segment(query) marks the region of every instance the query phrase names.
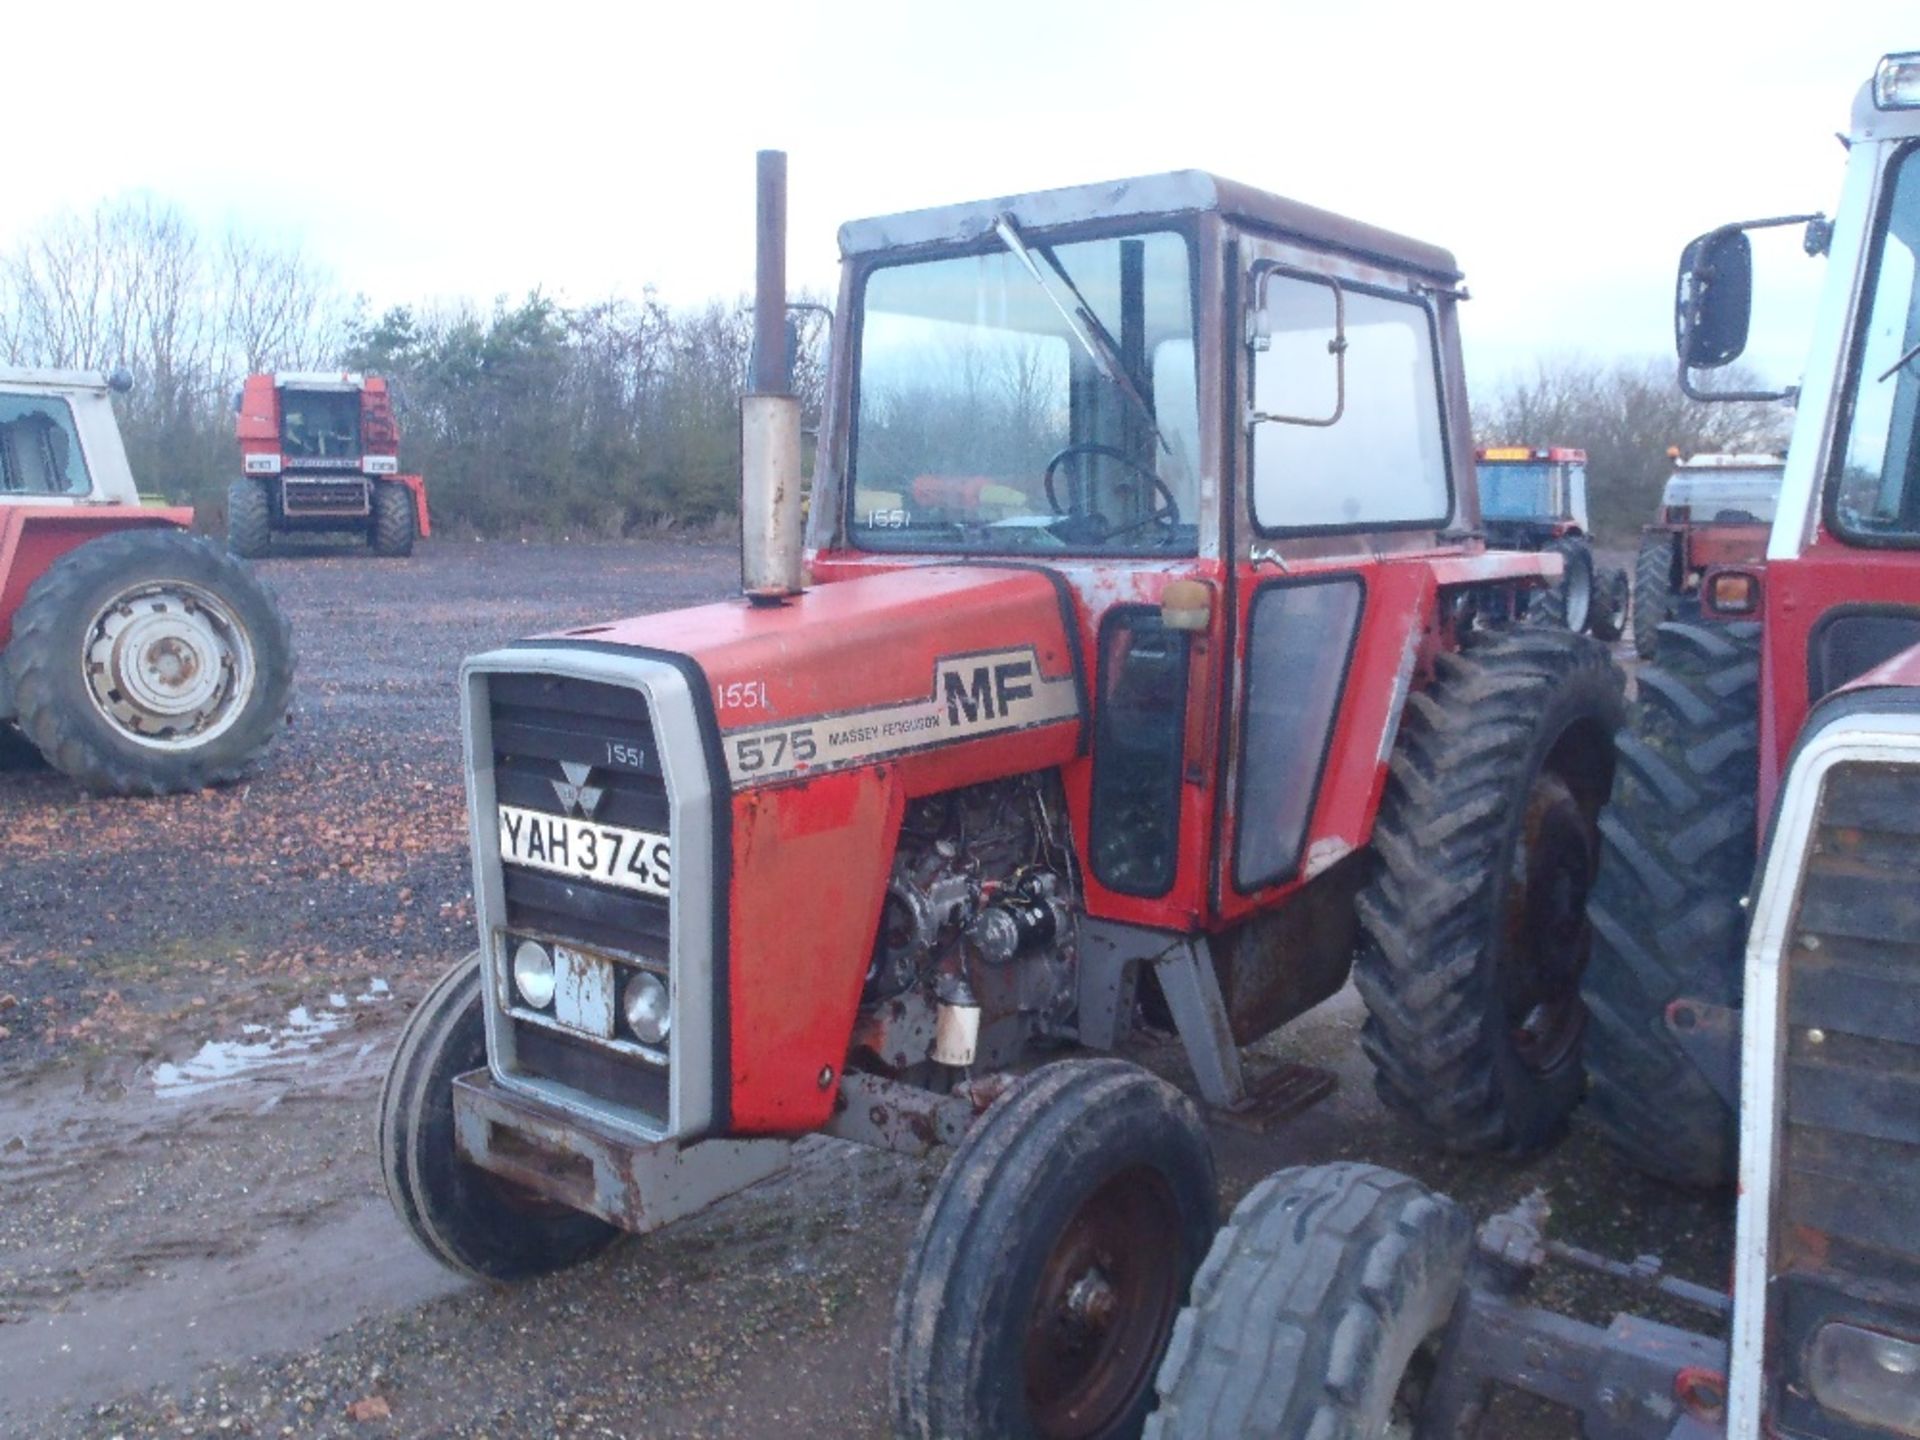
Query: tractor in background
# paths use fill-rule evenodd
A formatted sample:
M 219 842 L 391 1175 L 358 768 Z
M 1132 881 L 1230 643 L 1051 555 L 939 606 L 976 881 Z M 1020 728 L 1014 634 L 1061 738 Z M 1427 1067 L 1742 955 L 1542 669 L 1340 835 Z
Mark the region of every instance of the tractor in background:
M 426 485 L 421 475 L 400 473 L 398 455 L 400 436 L 393 394 L 386 379 L 352 372 L 282 372 L 249 376 L 236 398 L 236 436 L 241 454 L 242 475 L 228 486 L 228 548 L 247 559 L 267 555 L 275 535 L 349 531 L 360 533 L 375 556 L 410 556 L 416 540 L 431 535 Z
M 1218 1237 L 1161 1372 L 1150 1437 L 1406 1436 L 1450 1440 L 1495 1433 L 1486 1416 L 1496 1391 L 1520 1390 L 1571 1411 L 1587 1440 L 1890 1440 L 1920 1437 L 1920 706 L 1920 51 L 1887 56 L 1854 105 L 1839 212 L 1728 225 L 1697 238 L 1683 254 L 1675 309 L 1683 387 L 1706 399 L 1692 378 L 1738 359 L 1749 331 L 1752 229 L 1804 222 L 1807 251 L 1828 256 L 1825 286 L 1772 526 L 1757 621 L 1663 623 L 1656 662 L 1641 667 L 1590 911 L 1595 945 L 1586 976 L 1591 1115 L 1634 1165 L 1686 1185 L 1739 1184 L 1731 1293 L 1664 1274 L 1657 1258 L 1617 1261 L 1548 1239 L 1544 1196 L 1474 1228 L 1463 1208 L 1401 1174 L 1354 1163 L 1287 1169 L 1256 1186 Z M 1695 1329 L 1623 1314 L 1602 1328 L 1544 1308 L 1535 1292 L 1558 1265 L 1634 1283 L 1702 1318 Z
M 1644 527 L 1636 558 L 1633 597 L 1635 646 L 1642 659 L 1657 653 L 1659 627 L 1669 619 L 1748 622 L 1759 614 L 1764 558 L 1784 472 L 1784 457 L 1764 454 L 1707 454 L 1684 456 L 1675 448 L 1668 453 L 1675 466 L 1664 486 L 1659 521 Z
M 1475 451 L 1483 527 L 1490 547 L 1503 550 L 1553 551 L 1563 559 L 1560 584 L 1530 601 L 1529 618 L 1566 627 L 1611 642 L 1625 633 L 1631 585 L 1624 569 L 1597 567 L 1593 553 L 1587 503 L 1585 450 L 1559 446 L 1484 446 Z
M 778 1171 L 796 1139 L 820 1132 L 913 1154 L 955 1147 L 922 1218 L 896 1308 L 890 1378 L 897 1434 L 1122 1437 L 1138 1433 L 1174 1319 L 1217 1224 L 1214 1166 L 1196 1102 L 1118 1052 L 1143 1025 L 1177 1035 L 1206 1105 L 1277 1117 L 1326 1093 L 1324 1073 L 1260 1064 L 1245 1049 L 1356 980 L 1371 1013 L 1361 1038 L 1387 1103 L 1451 1149 L 1519 1155 L 1551 1143 L 1584 1091 L 1579 973 L 1625 680 L 1597 641 L 1518 618 L 1560 575 L 1559 556 L 1488 551 L 1480 527 L 1457 319 L 1462 277 L 1447 251 L 1197 171 L 1009 197 L 846 224 L 827 407 L 803 538 L 800 415 L 784 370 L 784 156 L 763 154 L 754 391 L 743 400 L 743 595 L 730 601 L 555 633 L 468 659 L 462 677 L 479 948 L 451 969 L 407 1022 L 382 1095 L 379 1151 L 394 1208 L 425 1249 L 456 1270 L 501 1281 L 556 1270 Z
M 0 726 L 15 726 L 48 763 L 93 791 L 127 795 L 182 791 L 237 780 L 257 764 L 281 728 L 288 710 L 294 662 L 289 623 L 270 593 L 249 568 L 191 530 L 193 510 L 141 503 L 109 398 L 132 383 L 124 374 L 0 368 Z

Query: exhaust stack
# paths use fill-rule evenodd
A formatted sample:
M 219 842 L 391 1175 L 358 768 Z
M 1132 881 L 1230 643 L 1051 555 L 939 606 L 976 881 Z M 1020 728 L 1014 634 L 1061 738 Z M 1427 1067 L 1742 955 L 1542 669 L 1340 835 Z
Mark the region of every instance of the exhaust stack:
M 757 238 L 754 336 L 750 390 L 741 400 L 742 499 L 742 588 L 748 599 L 757 604 L 779 604 L 800 593 L 802 588 L 801 441 L 799 401 L 792 393 L 786 353 L 786 157 L 783 151 L 762 150 L 757 155 Z

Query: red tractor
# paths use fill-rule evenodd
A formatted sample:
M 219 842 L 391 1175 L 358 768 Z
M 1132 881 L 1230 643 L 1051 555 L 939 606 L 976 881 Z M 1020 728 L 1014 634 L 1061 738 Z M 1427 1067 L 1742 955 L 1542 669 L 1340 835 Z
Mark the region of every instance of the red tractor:
M 1551 550 L 1562 557 L 1563 573 L 1560 584 L 1531 601 L 1528 618 L 1562 625 L 1607 641 L 1618 640 L 1624 631 L 1629 605 L 1629 579 L 1623 570 L 1595 566 L 1587 506 L 1585 450 L 1560 446 L 1486 446 L 1476 452 L 1482 521 L 1489 545 L 1496 549 Z
M 1920 1436 L 1920 752 L 1920 51 L 1887 56 L 1854 107 L 1839 213 L 1727 225 L 1692 242 L 1682 259 L 1676 317 L 1684 385 L 1743 352 L 1750 308 L 1750 229 L 1804 221 L 1808 252 L 1828 254 L 1826 285 L 1770 537 L 1759 622 L 1662 624 L 1658 662 L 1641 668 L 1592 905 L 1595 944 L 1586 979 L 1593 1116 L 1636 1165 L 1681 1183 L 1739 1182 L 1732 1294 L 1663 1275 L 1653 1257 L 1621 1263 L 1547 1239 L 1540 1196 L 1474 1230 L 1463 1209 L 1402 1175 L 1356 1164 L 1290 1169 L 1256 1186 L 1219 1236 L 1158 1381 L 1163 1401 L 1147 1432 L 1159 1438 L 1484 1435 L 1490 1398 L 1519 1390 L 1572 1410 L 1589 1440 L 1878 1440 Z M 1529 1303 L 1529 1287 L 1554 1264 L 1640 1284 L 1704 1317 L 1697 1332 L 1630 1315 L 1599 1328 Z
M 743 401 L 743 597 L 549 635 L 469 659 L 462 672 L 480 948 L 450 971 L 408 1021 L 382 1098 L 380 1148 L 393 1205 L 427 1250 L 461 1272 L 507 1280 L 581 1261 L 623 1231 L 650 1232 L 782 1167 L 795 1139 L 821 1132 L 910 1153 L 957 1146 L 925 1212 L 897 1307 L 890 1380 L 900 1434 L 1114 1437 L 1138 1433 L 1176 1313 L 1216 1226 L 1215 1173 L 1196 1104 L 1116 1051 L 1142 1025 L 1177 1034 L 1205 1103 L 1273 1115 L 1323 1094 L 1326 1077 L 1297 1067 L 1262 1073 L 1242 1051 L 1356 979 L 1372 1013 L 1362 1038 L 1388 1102 L 1455 1150 L 1523 1154 L 1554 1139 L 1584 1090 L 1578 986 L 1624 681 L 1598 642 L 1516 619 L 1528 597 L 1559 581 L 1557 556 L 1490 552 L 1481 538 L 1456 314 L 1462 279 L 1447 251 L 1192 171 L 850 223 L 804 556 L 798 408 L 782 369 L 784 157 L 764 155 L 754 392 Z
M 1655 656 L 1660 625 L 1669 619 L 1749 621 L 1758 615 L 1765 554 L 1784 472 L 1784 458 L 1772 455 L 1715 454 L 1688 456 L 1669 450 L 1675 467 L 1663 490 L 1660 521 L 1644 528 L 1637 557 L 1634 585 L 1635 646 L 1642 659 Z
M 289 702 L 294 664 L 288 623 L 269 592 L 246 566 L 190 532 L 193 510 L 141 503 L 108 394 L 131 384 L 124 373 L 0 369 L 0 727 L 16 726 L 50 764 L 94 791 L 150 795 L 236 780 L 256 764 L 282 726 Z
M 274 534 L 357 531 L 377 556 L 410 556 L 416 539 L 431 535 L 426 488 L 421 475 L 399 473 L 399 431 L 392 394 L 386 379 L 349 372 L 282 372 L 249 376 L 236 399 L 236 436 L 241 452 L 243 474 L 228 490 L 228 545 L 235 553 L 251 559 L 268 554 Z

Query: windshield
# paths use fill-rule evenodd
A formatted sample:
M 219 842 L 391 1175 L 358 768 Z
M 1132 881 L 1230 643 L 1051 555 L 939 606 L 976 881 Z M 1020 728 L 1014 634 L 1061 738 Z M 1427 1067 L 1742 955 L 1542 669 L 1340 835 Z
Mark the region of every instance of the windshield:
M 284 389 L 281 395 L 284 452 L 289 458 L 306 459 L 337 458 L 357 458 L 360 453 L 360 395 L 354 391 L 303 391 Z
M 1662 502 L 1667 508 L 1687 508 L 1693 521 L 1720 521 L 1728 523 L 1770 523 L 1774 517 L 1782 475 L 1782 467 L 1678 472 L 1667 481 Z
M 1482 463 L 1477 469 L 1482 517 L 1489 519 L 1517 519 L 1558 517 L 1553 497 L 1553 466 L 1549 463 Z
M 52 495 L 85 494 L 89 488 L 89 478 L 79 445 L 71 409 L 66 400 L 17 395 L 0 395 L 0 494 Z
M 1847 439 L 1834 496 L 1833 520 L 1840 533 L 1872 543 L 1913 544 L 1920 541 L 1920 148 L 1910 147 L 1899 157 L 1874 263 L 1872 286 L 1865 303 Z
M 886 267 L 872 272 L 863 290 L 849 533 L 864 548 L 920 551 L 1192 554 L 1196 545 L 1198 419 L 1192 289 L 1188 245 L 1172 232 L 1053 245 L 1010 231 L 1026 258 L 1002 244 L 988 253 Z

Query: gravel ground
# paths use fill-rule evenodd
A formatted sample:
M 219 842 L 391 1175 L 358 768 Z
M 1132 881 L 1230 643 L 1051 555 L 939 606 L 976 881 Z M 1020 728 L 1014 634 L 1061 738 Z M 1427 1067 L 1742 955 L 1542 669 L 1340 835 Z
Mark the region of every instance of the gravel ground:
M 97 800 L 17 757 L 0 780 L 0 1368 L 0 1432 L 24 1437 L 186 1435 L 885 1435 L 884 1350 L 894 1281 L 936 1166 L 815 1140 L 787 1174 L 660 1235 L 622 1244 L 582 1270 L 509 1291 L 461 1283 L 417 1253 L 387 1209 L 372 1154 L 373 1099 L 399 1020 L 444 966 L 472 944 L 454 673 L 458 657 L 523 634 L 724 595 L 738 575 L 732 546 L 666 541 L 632 546 L 427 544 L 410 563 L 318 554 L 261 565 L 292 615 L 301 655 L 296 723 L 253 784 L 217 794 L 144 802 Z M 1226 1204 L 1280 1164 L 1363 1157 L 1416 1173 L 1486 1215 L 1544 1187 L 1561 1236 L 1622 1257 L 1657 1250 L 1689 1278 L 1716 1283 L 1727 1273 L 1730 1217 L 1723 1203 L 1696 1200 L 1630 1175 L 1582 1128 L 1549 1156 L 1525 1165 L 1456 1160 L 1423 1148 L 1377 1106 L 1355 1042 L 1362 1012 L 1350 991 L 1268 1043 L 1267 1055 L 1326 1065 L 1342 1082 L 1333 1099 L 1268 1134 L 1214 1126 Z M 1638 1296 L 1556 1274 L 1548 1298 L 1590 1317 L 1644 1305 Z M 1525 1440 L 1575 1435 L 1571 1419 L 1514 1405 L 1498 1431 Z M 1177 1076 L 1178 1048 L 1161 1043 L 1137 1058 Z

